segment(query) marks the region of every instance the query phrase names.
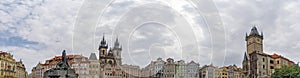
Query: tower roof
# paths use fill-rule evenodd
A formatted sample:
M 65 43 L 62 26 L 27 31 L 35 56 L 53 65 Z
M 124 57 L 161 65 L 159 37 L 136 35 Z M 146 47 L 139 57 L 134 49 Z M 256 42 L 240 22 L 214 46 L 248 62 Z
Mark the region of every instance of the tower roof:
M 89 60 L 97 60 L 97 57 L 95 53 L 91 53 L 90 57 L 89 55 Z
M 103 37 L 101 41 L 101 46 L 105 46 L 106 44 L 106 42 L 104 34 L 103 33 Z
M 119 42 L 117 37 L 116 40 L 114 44 L 114 48 L 118 48 L 119 46 Z
M 103 48 L 107 48 L 108 45 L 106 43 L 105 37 L 103 33 L 103 37 L 101 41 L 98 49 Z
M 250 34 L 251 35 L 260 35 L 258 32 L 258 31 L 255 25 L 254 27 L 252 27 Z
M 248 61 L 249 60 L 246 52 L 244 53 L 244 57 L 243 61 Z

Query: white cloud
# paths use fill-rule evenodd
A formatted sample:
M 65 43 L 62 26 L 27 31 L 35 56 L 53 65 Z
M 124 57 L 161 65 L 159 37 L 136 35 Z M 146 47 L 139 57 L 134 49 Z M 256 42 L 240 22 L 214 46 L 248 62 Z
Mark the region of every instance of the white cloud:
M 46 47 L 37 47 L 40 49 L 29 48 L 36 46 L 27 45 L 26 47 L 18 46 L 2 46 L 0 47 L 2 51 L 8 51 L 14 53 L 15 58 L 22 59 L 26 67 L 29 72 L 35 64 L 36 64 L 40 61 L 42 62 L 47 59 L 56 55 L 59 55 L 63 49 L 71 50 L 72 32 L 72 26 L 74 22 L 76 13 L 79 8 L 81 0 L 67 0 L 63 1 L 61 0 L 41 1 L 17 0 L 12 2 L 1 2 L 0 12 L 1 22 L 1 31 L 5 31 L 0 34 L 9 34 L 8 37 L 15 36 L 23 38 L 30 41 L 38 43 Z M 15 44 L 21 44 L 19 43 L 12 43 Z M 9 30 L 10 32 L 4 32 Z M 42 59 L 35 59 L 40 58 Z M 73 52 L 68 52 L 71 53 Z

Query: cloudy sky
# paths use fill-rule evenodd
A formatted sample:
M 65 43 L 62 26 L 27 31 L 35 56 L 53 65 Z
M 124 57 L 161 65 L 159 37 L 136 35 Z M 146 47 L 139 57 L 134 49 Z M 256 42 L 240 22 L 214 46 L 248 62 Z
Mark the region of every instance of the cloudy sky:
M 122 53 L 123 63 L 138 65 L 142 67 L 148 64 L 151 60 L 155 60 L 159 57 L 165 59 L 170 57 L 176 60 L 184 59 L 187 62 L 193 60 L 201 65 L 212 64 L 220 66 L 235 64 L 241 67 L 241 63 L 245 50 L 245 36 L 255 24 L 259 31 L 264 33 L 264 52 L 271 54 L 276 53 L 286 57 L 295 62 L 300 62 L 300 37 L 297 36 L 300 35 L 300 1 L 298 0 L 240 0 L 235 1 L 229 0 L 173 0 L 169 1 L 161 0 L 156 0 L 152 1 L 146 0 L 118 0 L 114 1 L 106 0 L 15 0 L 0 0 L 0 51 L 11 52 L 16 60 L 21 60 L 24 62 L 28 72 L 38 63 L 55 56 L 60 55 L 62 50 L 67 50 L 67 54 L 80 54 L 88 57 L 90 53 L 97 53 L 98 46 L 103 34 L 111 47 L 118 37 L 123 49 Z

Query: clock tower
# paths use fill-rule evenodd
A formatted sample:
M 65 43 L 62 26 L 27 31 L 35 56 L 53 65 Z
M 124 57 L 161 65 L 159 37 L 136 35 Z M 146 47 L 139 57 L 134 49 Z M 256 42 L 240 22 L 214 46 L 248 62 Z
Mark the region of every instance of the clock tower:
M 257 28 L 254 26 L 251 30 L 250 34 L 248 35 L 246 32 L 246 37 L 245 41 L 246 39 L 247 53 L 248 55 L 256 51 L 256 52 L 261 53 L 263 53 L 263 33 L 259 34 Z

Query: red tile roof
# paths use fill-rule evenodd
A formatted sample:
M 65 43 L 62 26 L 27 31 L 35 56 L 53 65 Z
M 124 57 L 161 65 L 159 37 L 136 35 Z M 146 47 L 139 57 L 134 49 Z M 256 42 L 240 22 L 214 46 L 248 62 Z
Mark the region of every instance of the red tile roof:
M 287 60 L 289 64 L 294 64 L 294 62 L 282 56 L 275 53 L 272 55 L 271 55 L 264 53 L 257 53 L 257 54 L 270 57 L 274 59 L 278 59 L 279 58 Z M 257 52 L 252 52 L 255 53 Z

